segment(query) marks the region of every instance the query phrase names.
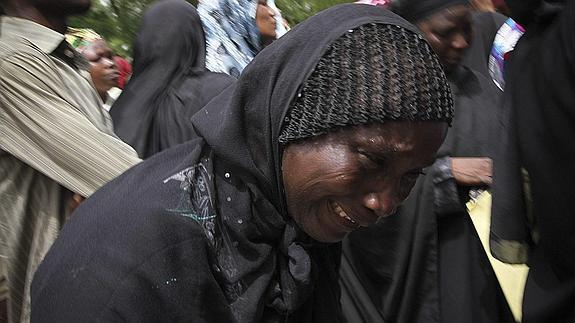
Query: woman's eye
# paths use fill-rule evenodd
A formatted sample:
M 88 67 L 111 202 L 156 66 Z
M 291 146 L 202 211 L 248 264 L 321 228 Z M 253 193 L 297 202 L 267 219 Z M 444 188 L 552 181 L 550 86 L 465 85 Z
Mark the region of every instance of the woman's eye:
M 439 37 L 444 38 L 446 38 L 450 36 L 454 31 L 452 28 L 446 28 L 448 29 L 443 29 L 435 30 L 434 34 Z
M 364 158 L 362 159 L 369 161 L 373 166 L 380 167 L 386 167 L 387 165 L 387 161 L 384 157 L 378 156 L 375 155 L 358 149 L 358 153 Z
M 449 33 L 447 32 L 437 32 L 435 33 L 439 38 L 443 38 L 444 39 L 448 37 L 449 35 Z

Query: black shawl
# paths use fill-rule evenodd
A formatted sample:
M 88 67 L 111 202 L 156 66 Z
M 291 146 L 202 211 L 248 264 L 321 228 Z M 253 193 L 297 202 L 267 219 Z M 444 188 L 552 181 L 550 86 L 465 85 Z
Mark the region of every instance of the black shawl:
M 529 21 L 525 35 L 520 39 L 506 67 L 506 82 L 504 111 L 505 115 L 501 123 L 501 143 L 495 166 L 491 232 L 491 246 L 493 254 L 501 260 L 512 263 L 528 261 L 530 268 L 524 296 L 523 322 L 574 322 L 575 315 L 575 220 L 573 208 L 575 175 L 575 145 L 572 140 L 575 136 L 575 0 L 564 1 L 562 12 L 557 10 L 560 1 L 540 1 L 532 7 L 541 9 L 523 17 L 524 21 Z M 554 10 L 543 10 L 550 8 L 548 2 L 554 2 Z
M 529 27 L 532 23 L 539 24 L 546 24 L 553 20 L 562 9 L 565 3 L 570 0 L 505 0 L 506 3 L 509 8 L 513 19 L 524 27 Z
M 472 15 L 473 39 L 471 44 L 466 52 L 461 64 L 480 73 L 489 80 L 491 77 L 489 73 L 488 63 L 494 40 L 500 28 L 505 22 L 508 19 L 504 15 L 493 12 L 474 12 Z
M 349 30 L 368 23 L 400 25 L 415 32 L 413 26 L 385 9 L 354 4 L 334 7 L 311 18 L 262 51 L 246 68 L 240 79 L 194 116 L 192 121 L 199 138 L 159 154 L 130 170 L 96 193 L 82 205 L 63 231 L 37 273 L 32 287 L 33 319 L 49 322 L 79 322 L 91 317 L 98 321 L 120 319 L 142 322 L 154 320 L 228 322 L 341 322 L 338 284 L 339 244 L 327 245 L 309 241 L 287 214 L 281 180 L 281 151 L 278 141 L 281 126 L 291 104 L 329 45 Z
M 467 188 L 454 186 L 456 207 L 448 210 L 439 206 L 444 200 L 437 196 L 436 188 L 446 184 L 440 161 L 426 170 L 427 175 L 421 178 L 409 197 L 395 215 L 369 228 L 351 233 L 343 243 L 342 274 L 342 302 L 344 312 L 349 322 L 435 322 L 448 323 L 471 322 L 515 322 L 465 206 L 469 192 Z M 497 98 L 499 93 L 492 82 L 476 72 L 461 67 L 450 76 L 454 97 L 455 117 L 446 139 L 438 153 L 438 157 L 491 157 L 498 138 L 494 137 L 498 116 Z
M 112 117 L 117 135 L 136 150 L 141 158 L 146 158 L 158 152 L 190 139 L 195 136 L 189 119 L 225 88 L 233 82 L 233 78 L 223 74 L 208 72 L 205 68 L 205 46 L 204 35 L 200 18 L 194 7 L 183 0 L 168 0 L 159 2 L 148 9 L 144 14 L 134 46 L 134 56 L 133 75 L 121 95 L 112 107 L 110 113 Z
M 470 0 L 400 0 L 391 2 L 391 9 L 409 21 L 415 23 L 424 19 L 446 8 L 457 5 L 465 5 L 469 4 Z

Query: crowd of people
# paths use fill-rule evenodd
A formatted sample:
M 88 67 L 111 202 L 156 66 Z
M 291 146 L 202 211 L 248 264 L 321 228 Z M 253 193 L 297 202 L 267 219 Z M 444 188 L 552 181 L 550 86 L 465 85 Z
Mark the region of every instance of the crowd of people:
M 157 0 L 143 13 L 130 60 L 115 55 L 103 38 L 92 30 L 69 28 L 67 18 L 88 11 L 91 0 L 0 0 L 0 322 L 189 322 L 527 322 L 568 322 L 575 321 L 575 219 L 568 209 L 575 196 L 568 186 L 575 181 L 575 114 L 575 0 L 367 0 L 331 7 L 290 28 L 273 0 L 200 0 L 197 8 L 184 0 Z M 505 283 L 492 258 L 510 264 L 527 264 L 530 270 L 518 296 L 519 310 L 502 288 Z M 487 202 L 490 237 L 484 238 L 471 214 L 473 205 Z

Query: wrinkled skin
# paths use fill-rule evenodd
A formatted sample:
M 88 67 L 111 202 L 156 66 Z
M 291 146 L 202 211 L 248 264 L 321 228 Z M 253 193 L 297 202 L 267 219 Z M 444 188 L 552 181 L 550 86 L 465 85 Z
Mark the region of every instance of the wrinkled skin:
M 325 135 L 289 144 L 284 151 L 282 159 L 283 180 L 289 214 L 304 232 L 316 240 L 323 242 L 336 242 L 342 240 L 346 235 L 362 226 L 368 226 L 374 223 L 381 217 L 391 216 L 410 192 L 423 169 L 434 162 L 436 152 L 443 141 L 448 127 L 444 122 L 390 122 L 383 124 L 343 128 Z

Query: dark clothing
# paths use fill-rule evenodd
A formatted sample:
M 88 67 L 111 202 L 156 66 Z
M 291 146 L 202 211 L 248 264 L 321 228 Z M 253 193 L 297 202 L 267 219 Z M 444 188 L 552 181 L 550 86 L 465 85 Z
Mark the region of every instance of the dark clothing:
M 32 321 L 53 322 L 79 322 L 97 320 L 229 322 L 342 322 L 337 280 L 340 256 L 339 244 L 327 245 L 312 241 L 297 226 L 287 214 L 281 178 L 281 149 L 278 138 L 286 114 L 297 93 L 331 43 L 350 30 L 369 23 L 399 25 L 415 32 L 414 27 L 387 10 L 371 6 L 343 5 L 326 10 L 303 23 L 262 51 L 244 71 L 241 78 L 194 116 L 192 121 L 199 138 L 157 155 L 129 171 L 97 193 L 82 205 L 65 228 L 36 275 L 32 289 Z
M 469 4 L 470 0 L 404 0 L 400 1 L 391 2 L 392 10 L 411 22 L 417 22 L 423 20 L 444 9 L 452 6 Z
M 460 67 L 451 77 L 455 106 L 455 119 L 439 152 L 437 161 L 426 170 L 427 175 L 419 179 L 415 188 L 396 214 L 372 227 L 351 233 L 343 243 L 342 276 L 342 305 L 348 322 L 435 322 L 448 323 L 471 322 L 515 322 L 465 206 L 469 198 L 469 188 L 458 186 L 452 177 L 447 157 L 491 157 L 493 147 L 497 141 L 493 135 L 497 125 L 498 111 L 497 101 L 498 91 L 493 83 L 478 73 Z M 357 294 L 363 304 L 346 301 L 356 299 Z
M 516 262 L 524 259 L 525 249 L 531 247 L 528 263 L 530 267 L 524 297 L 523 322 L 570 322 L 575 321 L 575 238 L 575 219 L 573 212 L 575 173 L 575 146 L 573 142 L 575 135 L 575 0 L 564 1 L 561 11 L 549 11 L 530 20 L 525 34 L 518 43 L 506 68 L 505 115 L 502 121 L 501 143 L 495 166 L 494 188 L 491 233 L 491 246 L 493 255 L 506 262 Z M 541 7 L 547 2 L 542 0 Z
M 480 73 L 486 78 L 490 79 L 489 69 L 488 67 L 490 54 L 493 46 L 494 40 L 500 28 L 505 22 L 508 19 L 504 15 L 492 12 L 474 12 L 472 16 L 473 38 L 470 46 L 466 51 L 465 55 L 461 64 Z
M 570 0 L 506 0 L 505 2 L 510 10 L 512 18 L 524 27 L 528 28 L 532 24 L 538 25 L 542 23 L 546 24 L 556 16 L 563 8 L 564 4 Z
M 132 78 L 110 111 L 114 123 L 115 131 L 119 137 L 134 148 L 142 158 L 146 158 L 158 152 L 189 140 L 195 136 L 190 120 L 193 115 L 202 108 L 215 96 L 232 83 L 234 79 L 225 74 L 208 72 L 205 67 L 205 48 L 204 35 L 200 18 L 193 6 L 182 0 L 159 1 L 145 12 L 134 46 L 134 62 Z

